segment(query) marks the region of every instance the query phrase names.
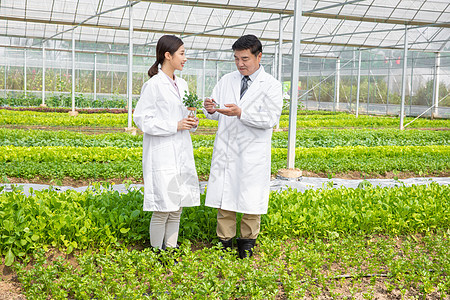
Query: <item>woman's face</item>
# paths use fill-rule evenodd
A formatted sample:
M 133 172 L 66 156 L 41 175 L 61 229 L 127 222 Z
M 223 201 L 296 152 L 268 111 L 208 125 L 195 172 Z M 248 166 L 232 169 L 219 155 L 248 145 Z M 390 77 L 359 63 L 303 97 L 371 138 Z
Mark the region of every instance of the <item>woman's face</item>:
M 187 59 L 185 56 L 185 50 L 184 45 L 181 45 L 176 52 L 172 55 L 171 56 L 169 52 L 166 52 L 166 58 L 172 67 L 176 70 L 182 70 Z

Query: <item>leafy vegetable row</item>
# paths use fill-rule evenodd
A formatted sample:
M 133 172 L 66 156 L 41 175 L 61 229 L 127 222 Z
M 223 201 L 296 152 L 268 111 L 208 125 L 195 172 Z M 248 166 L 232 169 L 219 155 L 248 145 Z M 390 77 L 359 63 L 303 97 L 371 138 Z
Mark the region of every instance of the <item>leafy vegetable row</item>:
M 142 250 L 130 250 L 125 249 L 105 251 L 82 251 L 70 261 L 61 257 L 46 259 L 50 255 L 40 251 L 34 254 L 31 268 L 26 262 L 15 265 L 21 290 L 28 299 L 228 299 L 278 299 L 282 285 L 284 299 L 326 298 L 339 299 L 348 298 L 375 299 L 381 295 L 388 297 L 392 295 L 409 299 L 447 299 L 450 295 L 450 263 L 448 255 L 450 244 L 449 234 L 443 231 L 433 235 L 387 238 L 383 236 L 366 237 L 358 236 L 333 237 L 326 239 L 291 239 L 287 240 L 259 239 L 255 253 L 256 259 L 237 260 L 234 252 L 220 252 L 217 246 L 205 246 L 192 251 L 190 241 L 183 241 L 178 251 L 169 252 L 159 257 L 148 247 Z M 369 276 L 372 274 L 384 274 L 379 276 Z M 173 264 L 175 258 L 179 263 Z
M 347 188 L 333 189 L 308 190 L 303 193 L 292 190 L 271 193 L 268 214 L 262 217 L 262 235 L 278 239 L 301 237 L 328 237 L 341 234 L 379 234 L 398 235 L 412 233 L 426 233 L 448 228 L 450 224 L 450 186 L 432 183 L 428 185 L 390 188 L 370 187 L 363 189 L 351 189 Z M 101 189 L 98 184 L 93 188 L 81 193 L 73 191 L 59 192 L 52 190 L 34 191 L 34 195 L 26 196 L 18 190 L 0 193 L 0 251 L 5 257 L 8 266 L 16 256 L 23 257 L 39 248 L 62 247 L 70 253 L 75 249 L 91 249 L 95 247 L 105 248 L 118 246 L 122 242 L 126 244 L 148 241 L 148 227 L 151 213 L 142 211 L 143 190 L 131 190 L 125 194 Z M 216 210 L 202 205 L 199 207 L 185 208 L 182 216 L 180 238 L 195 239 L 210 240 L 215 238 Z
M 339 130 L 327 129 L 302 129 L 297 132 L 296 142 L 296 146 L 308 148 L 319 147 L 354 146 L 366 146 L 370 147 L 379 146 L 414 146 L 437 145 L 450 145 L 450 130 L 437 131 L 425 130 L 414 130 L 400 131 L 396 129 L 382 129 L 378 130 L 366 129 L 343 129 Z M 26 147 L 37 146 L 64 146 L 87 147 L 118 147 L 123 148 L 142 147 L 142 136 L 135 136 L 125 133 L 113 133 L 93 135 L 87 135 L 82 133 L 69 131 L 53 131 L 10 129 L 0 129 L 0 146 L 22 146 Z M 215 135 L 192 135 L 192 140 L 194 148 L 205 147 L 212 147 L 214 143 Z M 287 148 L 288 142 L 288 132 L 274 132 L 272 139 L 272 147 L 277 148 Z
M 0 175 L 12 177 L 31 178 L 38 176 L 46 178 L 60 178 L 69 177 L 77 179 L 102 178 L 131 178 L 142 179 L 142 148 L 90 147 L 25 147 L 3 146 L 0 149 L 0 162 L 3 166 Z M 437 175 L 450 169 L 450 146 L 383 146 L 373 147 L 352 146 L 348 147 L 320 148 L 296 148 L 296 167 L 306 171 L 330 173 L 347 172 L 352 171 L 374 175 L 395 171 L 413 172 L 419 175 Z M 212 148 L 201 147 L 194 150 L 197 171 L 199 175 L 209 175 L 212 152 Z M 272 148 L 272 173 L 286 166 L 287 149 Z
M 28 111 L 20 111 L 0 110 L 0 124 L 17 125 L 33 125 L 56 126 L 82 126 L 105 127 L 127 127 L 127 114 L 81 114 L 76 117 L 72 117 L 65 113 L 48 113 Z M 399 118 L 360 115 L 357 119 L 354 115 L 348 114 L 319 115 L 313 114 L 311 115 L 298 115 L 297 123 L 297 127 L 302 128 L 329 127 L 347 127 L 380 128 L 399 128 Z M 436 120 L 418 119 L 409 126 L 411 128 L 450 128 L 450 120 Z M 201 118 L 199 126 L 208 127 L 217 127 L 217 121 L 205 119 L 203 115 L 199 114 Z M 280 127 L 288 127 L 288 116 L 283 114 L 280 120 Z M 405 118 L 405 123 L 413 119 Z

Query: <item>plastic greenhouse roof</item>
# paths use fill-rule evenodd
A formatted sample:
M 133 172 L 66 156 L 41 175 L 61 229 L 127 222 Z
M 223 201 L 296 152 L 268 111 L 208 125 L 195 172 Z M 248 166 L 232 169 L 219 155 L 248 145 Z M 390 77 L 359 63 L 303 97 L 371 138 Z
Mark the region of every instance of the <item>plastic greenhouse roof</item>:
M 444 0 L 311 0 L 302 0 L 303 15 L 301 32 L 302 44 L 300 52 L 304 55 L 335 56 L 335 52 L 346 47 L 399 49 L 403 47 L 405 30 L 405 24 L 408 28 L 408 41 L 410 49 L 434 52 L 450 50 L 450 0 Z M 289 54 L 292 50 L 294 0 L 287 1 L 251 0 L 242 1 L 234 0 L 221 1 L 217 0 L 142 0 L 133 2 L 133 18 L 135 53 L 148 53 L 162 34 L 172 34 L 181 35 L 187 49 L 201 56 L 206 52 L 209 58 L 219 58 L 229 55 L 232 43 L 243 34 L 254 34 L 260 38 L 266 53 L 274 53 L 279 39 L 280 17 L 283 29 L 284 53 Z M 127 6 L 130 1 L 124 0 L 1 0 L 0 5 L 0 46 L 32 46 L 41 47 L 41 40 L 52 38 L 47 47 L 62 48 L 69 49 L 72 36 L 71 27 L 82 23 L 74 32 L 74 40 L 92 44 L 93 50 L 105 52 L 105 44 L 128 45 L 129 12 Z M 121 51 L 126 52 L 126 46 Z

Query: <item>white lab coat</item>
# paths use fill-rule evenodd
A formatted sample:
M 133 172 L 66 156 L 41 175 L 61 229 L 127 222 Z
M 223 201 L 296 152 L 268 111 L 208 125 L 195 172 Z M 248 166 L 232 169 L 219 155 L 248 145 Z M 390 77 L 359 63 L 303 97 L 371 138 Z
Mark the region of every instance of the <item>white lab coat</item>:
M 282 90 L 281 83 L 262 69 L 250 86 L 241 100 L 240 97 L 241 76 L 238 71 L 227 74 L 216 85 L 211 96 L 221 107 L 225 104 L 235 104 L 241 108 L 241 117 L 230 117 L 219 113 L 209 114 L 204 110 L 206 117 L 210 119 L 218 120 L 218 128 L 214 144 L 210 175 L 207 187 L 206 206 L 249 214 L 263 214 L 267 213 L 270 188 L 271 162 L 271 145 L 272 129 L 276 125 L 282 111 Z
M 164 73 L 159 69 L 159 73 L 143 84 L 141 95 L 134 112 L 134 123 L 144 132 L 143 143 L 143 155 L 144 199 L 143 211 L 159 211 L 164 212 L 177 211 L 181 207 L 196 206 L 200 205 L 200 195 L 198 179 L 196 171 L 191 138 L 188 130 L 177 131 L 178 121 L 186 117 L 188 112 L 181 99 L 188 88 L 187 82 L 178 76 L 177 81 L 180 95 Z

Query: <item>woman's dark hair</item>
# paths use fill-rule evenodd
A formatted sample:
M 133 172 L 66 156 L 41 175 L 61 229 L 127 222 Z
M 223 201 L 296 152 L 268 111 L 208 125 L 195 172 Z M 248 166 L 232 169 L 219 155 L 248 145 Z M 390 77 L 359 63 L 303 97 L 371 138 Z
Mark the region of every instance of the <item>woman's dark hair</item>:
M 165 59 L 165 53 L 168 52 L 172 55 L 184 44 L 181 39 L 173 35 L 163 35 L 158 41 L 156 48 L 156 60 L 154 64 L 149 68 L 148 74 L 150 78 L 158 73 L 158 65 L 162 65 Z
M 248 34 L 250 35 L 245 35 L 240 37 L 232 46 L 232 50 L 234 51 L 239 50 L 237 51 L 249 49 L 253 55 L 257 56 L 260 53 L 262 53 L 262 45 L 259 39 L 254 35 Z

